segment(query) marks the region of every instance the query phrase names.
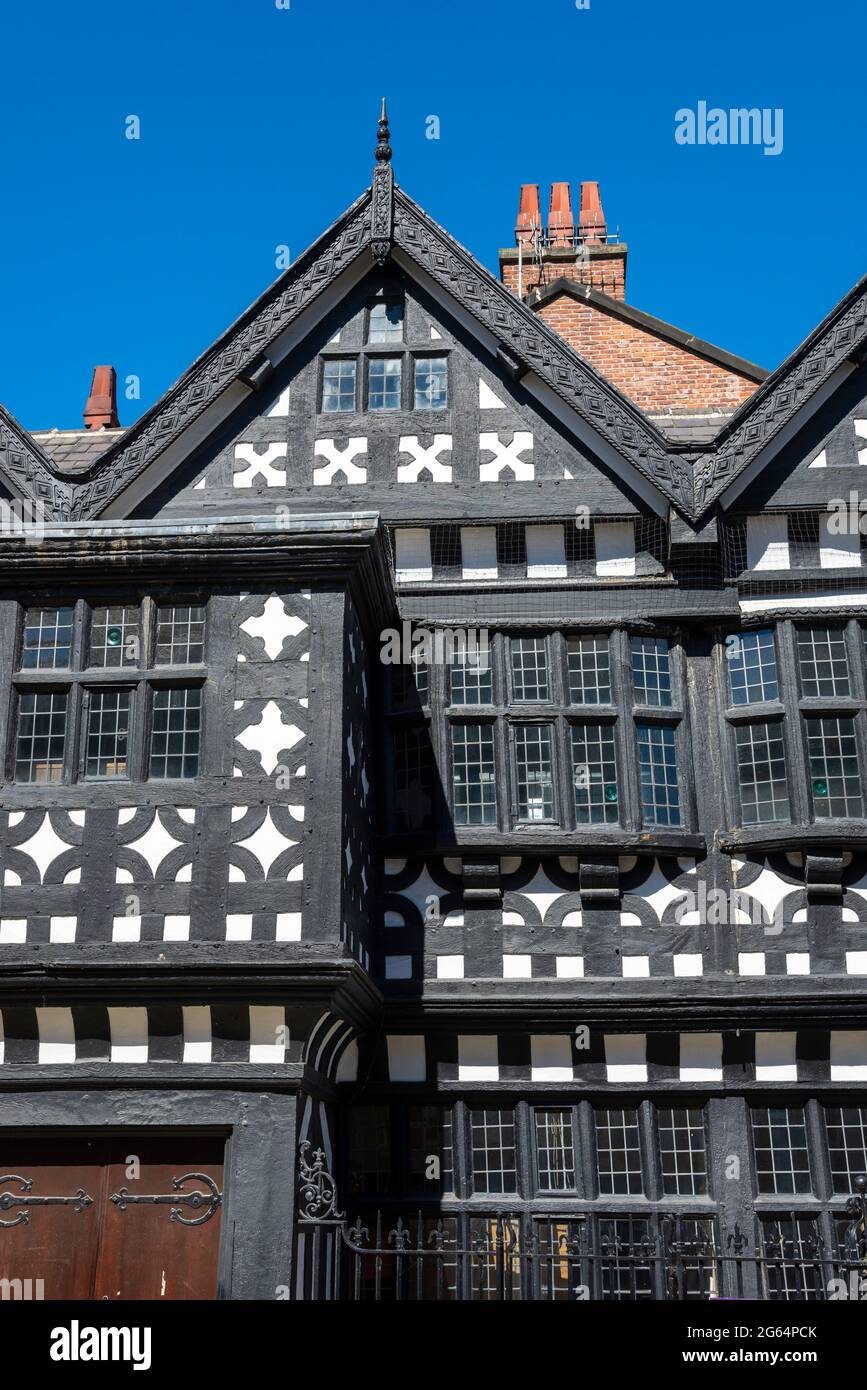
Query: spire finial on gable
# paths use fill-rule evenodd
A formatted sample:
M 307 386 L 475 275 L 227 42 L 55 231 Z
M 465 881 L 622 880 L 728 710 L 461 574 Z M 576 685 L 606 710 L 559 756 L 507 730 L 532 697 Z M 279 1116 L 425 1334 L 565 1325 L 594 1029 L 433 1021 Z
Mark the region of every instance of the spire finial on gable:
M 383 96 L 378 132 L 378 143 L 376 149 L 376 164 L 373 170 L 371 224 L 371 249 L 375 262 L 380 266 L 384 265 L 391 253 L 393 241 L 394 211 L 394 176 L 391 164 L 392 152 L 386 101 Z
M 392 149 L 390 143 L 390 132 L 386 101 L 383 96 L 378 129 L 378 140 L 375 155 L 378 164 L 390 164 L 392 157 Z

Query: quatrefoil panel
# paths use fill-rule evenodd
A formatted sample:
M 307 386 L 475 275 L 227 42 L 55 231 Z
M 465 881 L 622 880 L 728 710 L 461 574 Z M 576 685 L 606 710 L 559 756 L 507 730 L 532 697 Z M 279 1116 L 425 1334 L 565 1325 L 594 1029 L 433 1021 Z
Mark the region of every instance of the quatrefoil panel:
M 230 848 L 229 882 L 279 881 L 298 882 L 303 879 L 303 852 L 301 841 L 304 806 L 291 804 L 262 808 L 234 807 L 232 813 L 232 844 Z
M 196 819 L 196 811 L 191 808 L 161 807 L 157 809 L 131 807 L 118 809 L 118 844 L 115 883 L 188 882 L 191 878 Z
M 7 887 L 80 882 L 85 814 L 83 810 L 53 811 L 12 811 L 7 814 L 6 854 L 2 884 Z

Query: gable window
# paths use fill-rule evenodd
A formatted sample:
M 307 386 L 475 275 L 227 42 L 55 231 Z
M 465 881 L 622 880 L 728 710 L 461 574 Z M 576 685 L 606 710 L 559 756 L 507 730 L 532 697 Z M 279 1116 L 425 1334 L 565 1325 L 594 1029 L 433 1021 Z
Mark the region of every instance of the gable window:
M 730 634 L 725 638 L 723 678 L 729 693 L 725 717 L 731 731 L 740 824 L 746 827 L 775 823 L 804 823 L 864 817 L 862 745 L 867 733 L 867 668 L 865 664 L 864 630 L 854 621 L 837 624 L 781 622 L 776 628 Z M 786 682 L 780 675 L 786 668 L 793 673 Z
M 447 360 L 443 358 L 420 358 L 415 360 L 414 369 L 414 409 L 442 410 L 448 407 L 448 375 Z
M 369 363 L 368 394 L 368 407 L 370 411 L 400 410 L 401 404 L 402 363 L 401 358 L 372 358 Z
M 352 412 L 356 410 L 357 380 L 357 363 L 355 359 L 328 359 L 323 363 L 322 413 Z
M 404 315 L 403 303 L 381 301 L 372 305 L 369 315 L 368 334 L 368 342 L 372 344 L 398 342 L 403 341 Z
M 190 778 L 198 776 L 203 702 L 206 614 L 203 604 L 158 605 L 148 597 L 138 603 L 88 605 L 83 600 L 71 606 L 27 610 L 22 620 L 19 666 L 13 678 L 14 745 L 8 757 L 15 780 L 22 783 L 73 783 L 80 779 Z M 184 667 L 183 679 L 167 683 L 168 667 Z

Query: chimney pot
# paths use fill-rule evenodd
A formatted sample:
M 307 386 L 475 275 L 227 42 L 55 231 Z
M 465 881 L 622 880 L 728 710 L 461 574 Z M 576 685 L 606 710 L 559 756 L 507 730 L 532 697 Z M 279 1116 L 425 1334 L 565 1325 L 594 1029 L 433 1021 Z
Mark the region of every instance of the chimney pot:
M 87 430 L 96 430 L 102 428 L 119 428 L 119 421 L 117 413 L 116 374 L 114 367 L 109 365 L 94 367 L 91 389 L 84 411 L 84 423 Z
M 541 216 L 538 184 L 521 184 L 519 211 L 515 227 L 516 243 L 531 243 L 541 230 Z
M 607 236 L 607 228 L 600 198 L 598 182 L 581 182 L 579 222 L 579 233 L 583 241 L 592 244 L 604 243 Z
M 568 182 L 552 183 L 550 198 L 550 206 L 548 226 L 549 244 L 553 246 L 571 246 L 574 240 L 575 226 L 571 203 L 570 186 Z

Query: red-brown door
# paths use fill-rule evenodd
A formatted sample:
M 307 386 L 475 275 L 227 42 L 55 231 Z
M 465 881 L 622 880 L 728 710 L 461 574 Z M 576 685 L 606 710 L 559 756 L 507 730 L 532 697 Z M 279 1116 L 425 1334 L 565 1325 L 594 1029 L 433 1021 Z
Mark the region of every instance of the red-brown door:
M 222 1199 L 224 1139 L 183 1135 L 154 1138 L 127 1134 L 122 1137 L 20 1139 L 0 1137 L 0 1280 L 9 1280 L 0 1296 L 63 1299 L 134 1300 L 204 1300 L 216 1296 Z

